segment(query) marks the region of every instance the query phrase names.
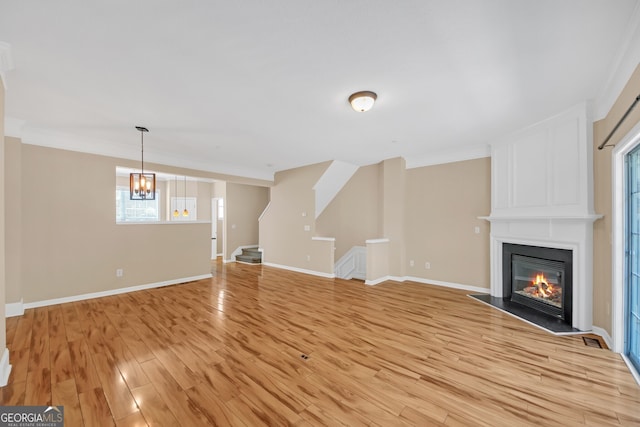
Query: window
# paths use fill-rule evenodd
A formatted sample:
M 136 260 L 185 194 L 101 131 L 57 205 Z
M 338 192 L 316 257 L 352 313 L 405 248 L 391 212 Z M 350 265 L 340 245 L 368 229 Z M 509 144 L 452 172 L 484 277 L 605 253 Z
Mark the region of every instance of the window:
M 155 200 L 130 200 L 129 188 L 125 187 L 116 187 L 116 222 L 150 222 L 159 221 L 159 193 L 157 190 Z
M 197 220 L 197 197 L 172 197 L 170 204 L 170 221 L 193 221 Z M 186 206 L 188 212 L 187 216 L 182 215 Z M 178 216 L 174 216 L 175 209 L 179 212 Z

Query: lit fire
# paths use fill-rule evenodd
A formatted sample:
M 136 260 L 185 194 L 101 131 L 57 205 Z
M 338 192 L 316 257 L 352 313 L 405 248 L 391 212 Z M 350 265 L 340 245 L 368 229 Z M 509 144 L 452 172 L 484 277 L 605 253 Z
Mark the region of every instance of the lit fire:
M 533 286 L 537 288 L 538 295 L 536 295 L 540 297 L 549 298 L 554 292 L 554 286 L 548 283 L 548 281 L 544 275 L 545 274 L 537 274 L 535 280 L 532 282 Z
M 523 295 L 540 300 L 557 307 L 562 307 L 562 285 L 549 283 L 549 280 L 541 273 L 535 273 L 535 279 L 532 279 L 527 286 L 515 292 Z

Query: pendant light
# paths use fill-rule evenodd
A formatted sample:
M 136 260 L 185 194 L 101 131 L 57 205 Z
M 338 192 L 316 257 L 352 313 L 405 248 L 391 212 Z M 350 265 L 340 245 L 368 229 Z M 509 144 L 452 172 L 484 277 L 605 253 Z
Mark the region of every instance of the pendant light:
M 135 126 L 141 135 L 141 173 L 130 173 L 130 200 L 155 200 L 156 188 L 156 178 L 155 173 L 144 173 L 144 145 L 143 136 L 145 132 L 149 132 L 147 128 L 139 126 Z
M 177 174 L 175 177 L 175 197 L 174 195 L 175 203 L 175 209 L 173 212 L 173 217 L 175 218 L 179 217 L 179 211 L 177 207 L 178 200 L 177 193 L 177 184 L 178 186 L 177 179 Z
M 184 209 L 182 215 L 185 217 L 189 216 L 189 211 L 187 210 L 186 203 L 186 190 L 187 178 L 185 175 L 184 180 Z

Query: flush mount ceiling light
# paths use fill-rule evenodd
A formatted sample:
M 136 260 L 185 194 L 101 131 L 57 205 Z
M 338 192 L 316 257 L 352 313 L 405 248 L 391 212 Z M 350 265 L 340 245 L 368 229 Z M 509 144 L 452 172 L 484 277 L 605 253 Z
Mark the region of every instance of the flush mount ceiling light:
M 147 128 L 139 126 L 135 127 L 141 134 L 141 173 L 130 173 L 130 200 L 155 200 L 156 186 L 156 178 L 155 173 L 144 173 L 144 147 L 143 136 L 145 132 L 149 132 Z
M 349 96 L 348 100 L 354 110 L 358 112 L 365 112 L 372 108 L 376 99 L 377 99 L 377 94 L 371 91 L 359 91 Z

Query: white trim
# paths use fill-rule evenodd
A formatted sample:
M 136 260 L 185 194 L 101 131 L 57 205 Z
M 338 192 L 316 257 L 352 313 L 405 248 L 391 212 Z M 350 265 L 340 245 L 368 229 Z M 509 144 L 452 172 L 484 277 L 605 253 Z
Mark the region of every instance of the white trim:
M 612 347 L 612 340 L 610 336 L 606 330 L 602 328 L 595 326 L 592 327 L 592 332 L 602 337 L 606 344 L 611 350 Z
M 476 286 L 435 280 L 428 279 L 410 276 L 399 277 L 395 276 L 385 276 L 385 277 L 373 280 L 364 281 L 366 285 L 376 285 L 386 281 L 392 281 L 403 282 L 408 281 L 415 282 L 419 284 L 431 285 L 474 292 L 488 294 L 490 293 L 490 289 Z
M 624 354 L 621 354 L 622 357 L 632 375 L 639 386 L 640 386 L 640 374 L 635 368 L 635 367 L 628 357 Z
M 334 241 L 334 243 L 336 239 L 333 237 L 312 237 L 311 240 L 314 241 Z
M 41 307 L 79 301 L 96 298 L 143 290 L 162 287 L 172 285 L 200 280 L 207 279 L 213 277 L 211 273 L 203 275 L 189 277 L 153 283 L 129 287 L 91 293 L 77 295 L 33 302 L 25 303 L 23 308 L 27 309 Z
M 194 220 L 192 221 L 132 221 L 114 222 L 118 226 L 124 226 L 145 225 L 178 225 L 201 224 L 211 224 L 211 221 L 203 220 Z
M 612 333 L 612 344 L 611 348 L 614 352 L 623 353 L 625 345 L 626 326 L 624 321 L 625 305 L 625 288 L 624 284 L 625 250 L 624 246 L 625 238 L 625 195 L 626 191 L 625 176 L 625 156 L 640 143 L 640 122 L 614 147 L 612 154 L 612 244 L 612 304 L 611 311 Z
M 479 145 L 475 145 L 455 148 L 448 150 L 430 153 L 427 157 L 419 158 L 405 158 L 406 165 L 406 169 L 457 162 L 482 158 L 490 157 L 490 146 L 487 144 L 481 144 Z
M 21 300 L 18 302 L 5 304 L 5 317 L 13 317 L 20 316 L 24 314 L 24 308 L 23 299 L 19 299 Z
M 312 188 L 315 193 L 315 220 L 319 217 L 324 210 L 353 176 L 360 167 L 343 161 L 335 160 L 331 163 L 320 177 Z
M 137 150 L 132 144 L 124 144 L 113 139 L 109 140 L 89 136 L 38 128 L 31 124 L 27 123 L 22 132 L 22 144 L 33 145 L 124 159 L 139 161 L 140 157 L 139 146 Z M 177 152 L 159 151 L 157 149 L 144 158 L 149 163 L 191 169 L 246 179 L 253 179 L 265 181 L 264 186 L 270 186 L 273 182 L 273 172 L 235 166 L 219 161 L 208 161 L 202 158 L 196 159 L 183 157 Z
M 365 244 L 373 244 L 386 243 L 390 242 L 390 239 L 388 238 L 378 238 L 376 239 L 371 239 L 365 240 Z
M 276 268 L 307 274 L 331 279 L 335 278 L 335 274 L 331 273 L 327 273 L 304 269 L 288 266 L 271 263 L 267 262 L 263 262 L 263 265 Z
M 372 280 L 365 280 L 365 285 L 374 286 L 387 281 L 396 280 L 391 276 L 385 276 L 380 278 Z M 401 281 L 403 280 L 398 280 Z
M 535 216 L 513 215 L 500 215 L 480 216 L 476 218 L 491 222 L 493 221 L 497 222 L 502 221 L 504 222 L 509 221 L 529 221 L 546 220 L 587 221 L 595 222 L 597 220 L 603 218 L 603 215 L 597 214 L 587 214 L 585 215 L 539 215 Z
M 267 205 L 264 209 L 260 215 L 258 219 L 258 222 L 262 221 L 262 220 L 264 216 L 267 212 L 269 209 L 271 205 L 271 201 L 269 201 Z
M 0 387 L 7 386 L 12 366 L 9 363 L 9 351 L 6 347 L 3 352 L 2 357 L 0 360 Z
M 422 284 L 433 285 L 450 288 L 463 290 L 473 292 L 489 294 L 491 289 L 471 285 L 461 284 L 451 282 L 447 282 L 434 280 L 415 277 L 408 276 L 402 281 L 406 280 Z

